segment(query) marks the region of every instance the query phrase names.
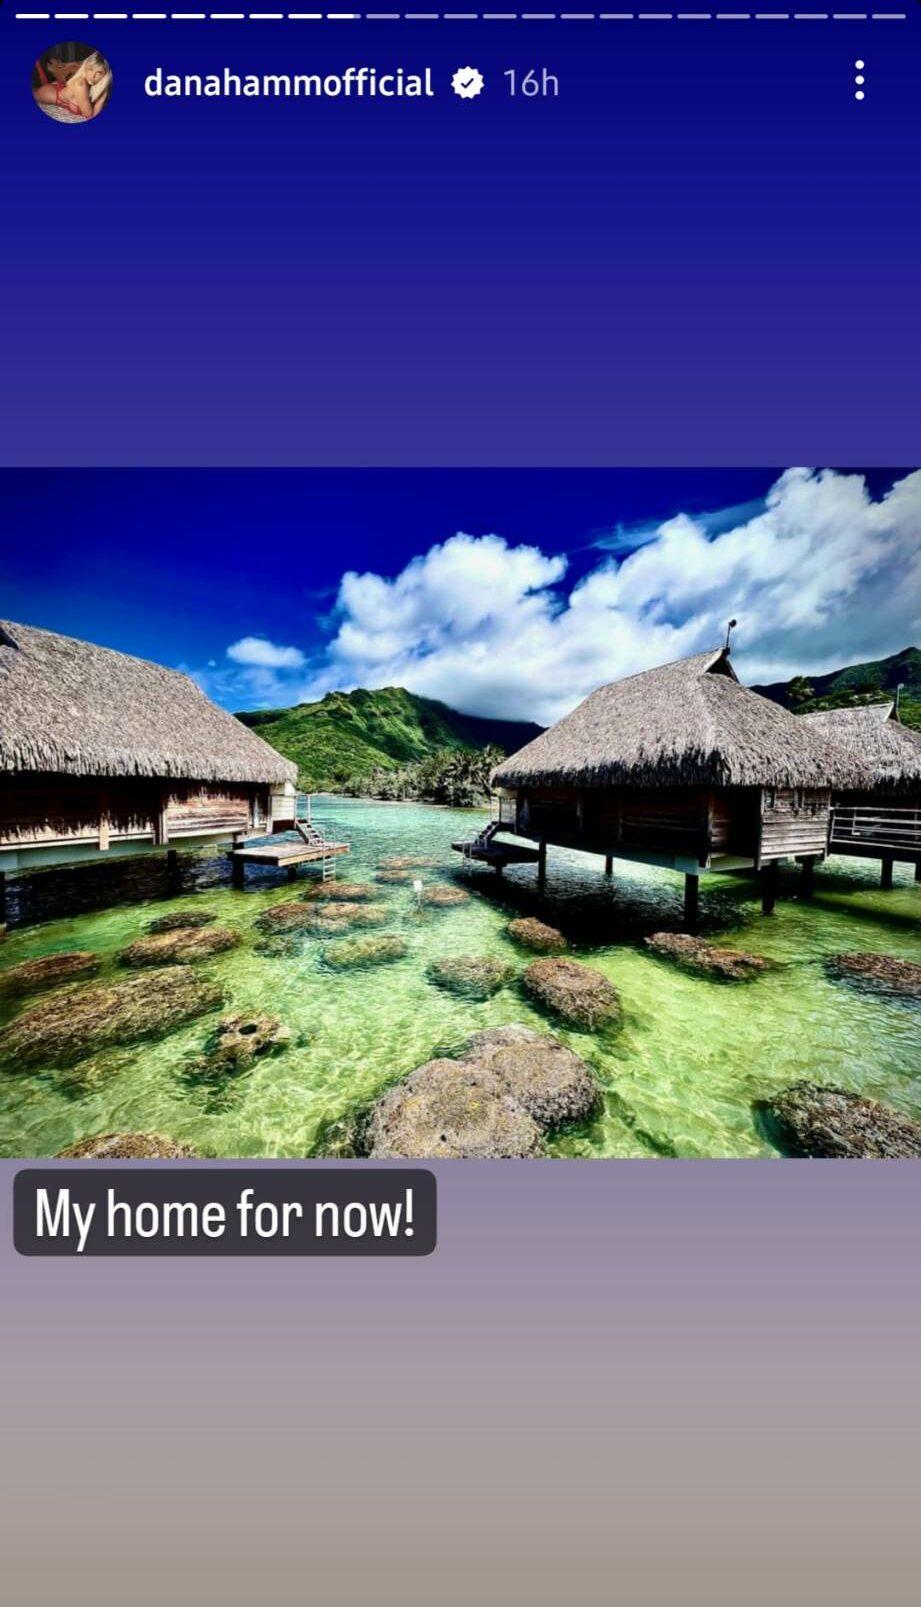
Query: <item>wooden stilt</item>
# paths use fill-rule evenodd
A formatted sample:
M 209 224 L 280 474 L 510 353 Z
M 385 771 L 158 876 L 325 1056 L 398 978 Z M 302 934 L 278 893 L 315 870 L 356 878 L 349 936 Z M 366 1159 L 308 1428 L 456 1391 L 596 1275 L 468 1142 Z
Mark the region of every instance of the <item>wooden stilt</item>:
M 245 861 L 236 857 L 232 857 L 231 868 L 232 883 L 233 887 L 239 890 L 243 889 L 245 882 Z
M 893 886 L 893 880 L 894 862 L 892 856 L 884 856 L 882 862 L 880 885 L 882 890 L 891 890 Z
M 0 930 L 5 927 L 7 917 L 6 910 L 6 873 L 0 870 Z
M 547 846 L 546 841 L 542 840 L 539 844 L 537 868 L 537 882 L 538 890 L 543 891 L 546 884 L 546 864 Z
M 288 881 L 292 882 L 297 879 L 298 871 L 297 865 L 288 865 L 286 872 Z
M 604 875 L 607 877 L 611 877 L 613 872 L 613 856 L 609 854 L 605 856 Z
M 686 874 L 684 880 L 684 926 L 689 931 L 695 930 L 698 924 L 699 910 L 699 875 Z
M 921 884 L 921 860 L 914 866 L 914 880 L 916 884 Z
M 777 892 L 778 868 L 776 861 L 771 861 L 761 870 L 762 900 L 762 914 L 767 915 L 773 914 L 775 908 Z
M 810 897 L 814 889 L 814 875 L 815 859 L 810 855 L 801 860 L 800 891 L 800 896 L 805 899 Z

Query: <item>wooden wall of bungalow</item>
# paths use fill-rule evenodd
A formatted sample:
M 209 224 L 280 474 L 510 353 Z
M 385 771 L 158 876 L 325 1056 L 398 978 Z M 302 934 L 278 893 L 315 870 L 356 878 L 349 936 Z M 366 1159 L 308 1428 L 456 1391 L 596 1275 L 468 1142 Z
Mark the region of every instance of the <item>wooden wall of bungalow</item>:
M 271 829 L 271 790 L 268 785 L 177 782 L 138 778 L 88 778 L 65 775 L 0 775 L 0 848 L 50 847 L 60 845 L 93 844 L 101 850 L 120 840 L 164 846 L 186 838 L 216 836 Z
M 746 861 L 757 868 L 785 857 L 818 857 L 826 852 L 831 800 L 830 789 L 800 788 L 615 787 L 577 788 L 533 786 L 506 792 L 499 805 L 502 824 L 531 839 L 617 857 L 621 855 L 698 863 L 702 867 L 724 860 Z

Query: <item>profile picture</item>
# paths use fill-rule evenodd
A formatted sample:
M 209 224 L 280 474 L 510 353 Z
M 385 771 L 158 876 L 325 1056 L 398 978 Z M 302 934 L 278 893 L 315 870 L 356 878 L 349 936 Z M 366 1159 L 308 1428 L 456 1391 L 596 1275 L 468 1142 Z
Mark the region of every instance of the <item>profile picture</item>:
M 78 42 L 68 42 L 53 47 L 36 60 L 32 76 L 32 89 L 34 100 L 44 114 L 56 121 L 64 123 L 84 123 L 98 116 L 107 105 L 111 95 L 113 76 L 110 65 L 102 53 L 91 46 Z

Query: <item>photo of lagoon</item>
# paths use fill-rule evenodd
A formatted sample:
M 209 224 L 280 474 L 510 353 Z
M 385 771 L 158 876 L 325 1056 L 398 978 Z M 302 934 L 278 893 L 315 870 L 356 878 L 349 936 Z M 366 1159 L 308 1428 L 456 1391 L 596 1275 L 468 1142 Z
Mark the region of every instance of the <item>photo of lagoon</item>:
M 0 626 L 0 1153 L 7 1156 L 504 1158 L 905 1157 L 921 1152 L 921 635 L 921 476 L 917 472 L 769 470 L 329 474 L 66 474 L 78 512 L 67 543 L 38 563 L 36 475 L 8 474 L 0 487 L 11 543 Z

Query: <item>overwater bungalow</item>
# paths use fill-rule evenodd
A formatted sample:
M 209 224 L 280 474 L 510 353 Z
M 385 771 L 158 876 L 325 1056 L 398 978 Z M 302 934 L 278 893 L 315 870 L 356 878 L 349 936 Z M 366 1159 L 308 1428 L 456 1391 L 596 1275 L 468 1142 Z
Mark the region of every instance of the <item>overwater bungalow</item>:
M 763 909 L 773 909 L 777 863 L 791 857 L 803 862 L 805 879 L 826 851 L 833 787 L 853 779 L 845 754 L 788 711 L 740 685 L 726 649 L 705 653 L 601 687 L 559 722 L 497 767 L 491 778 L 499 799 L 499 818 L 487 832 L 486 850 L 503 829 L 536 843 L 539 879 L 543 879 L 548 843 L 602 855 L 609 875 L 614 858 L 665 867 L 685 874 L 685 921 L 696 920 L 700 875 L 746 868 L 762 873 Z
M 142 659 L 37 628 L 0 620 L 0 922 L 6 877 L 26 870 L 215 844 L 295 826 L 297 769 L 248 728 L 208 699 L 189 676 Z
M 894 862 L 906 862 L 915 866 L 915 881 L 921 881 L 921 733 L 902 725 L 894 700 L 864 706 L 812 712 L 799 717 L 812 730 L 846 750 L 858 764 L 870 771 L 865 785 L 834 790 L 829 846 L 832 853 L 881 860 L 881 886 L 891 888 Z

